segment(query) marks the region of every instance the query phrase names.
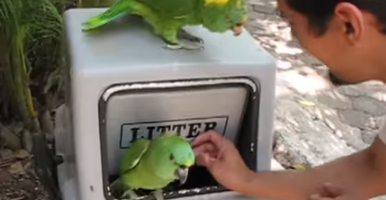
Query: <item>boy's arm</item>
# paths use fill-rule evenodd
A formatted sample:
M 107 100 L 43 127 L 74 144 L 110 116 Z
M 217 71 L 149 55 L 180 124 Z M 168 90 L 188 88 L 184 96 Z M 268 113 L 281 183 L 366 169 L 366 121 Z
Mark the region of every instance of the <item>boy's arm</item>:
M 322 183 L 329 182 L 341 186 L 347 191 L 354 190 L 369 198 L 381 195 L 386 193 L 386 145 L 378 136 L 369 148 L 356 153 L 308 170 L 302 171 L 289 171 L 263 172 L 256 174 L 251 172 L 247 178 L 244 185 L 240 185 L 236 191 L 251 196 L 270 199 L 293 200 L 307 200 L 311 194 L 318 193 L 322 193 Z

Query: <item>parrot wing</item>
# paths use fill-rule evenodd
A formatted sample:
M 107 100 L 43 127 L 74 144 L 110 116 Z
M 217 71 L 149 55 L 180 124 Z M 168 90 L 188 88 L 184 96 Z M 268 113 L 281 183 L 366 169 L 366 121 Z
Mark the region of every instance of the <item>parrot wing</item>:
M 119 173 L 122 174 L 135 167 L 139 162 L 144 154 L 147 150 L 149 146 L 151 141 L 146 139 L 137 139 L 139 140 L 135 141 L 133 145 L 126 151 L 122 157 L 120 165 Z
M 197 8 L 199 0 L 162 0 L 164 1 L 156 0 L 139 0 L 137 1 L 141 2 L 146 5 L 157 13 L 161 16 L 177 18 L 181 18 L 190 15 L 195 12 Z

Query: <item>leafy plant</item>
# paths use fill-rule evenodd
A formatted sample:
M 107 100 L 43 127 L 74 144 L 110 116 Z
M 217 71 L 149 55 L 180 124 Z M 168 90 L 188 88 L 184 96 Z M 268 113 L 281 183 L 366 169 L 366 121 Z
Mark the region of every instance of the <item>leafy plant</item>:
M 35 133 L 40 133 L 44 126 L 47 122 L 39 123 L 38 115 L 46 112 L 49 106 L 51 97 L 61 93 L 64 87 L 64 73 L 65 66 L 64 53 L 64 25 L 62 15 L 65 10 L 69 8 L 80 7 L 105 7 L 111 5 L 118 0 L 0 0 L 0 122 L 7 124 L 17 121 L 22 122 L 25 128 Z
M 58 11 L 57 7 L 49 0 L 2 0 L 0 3 L 0 93 L 0 116 L 3 121 L 12 120 L 22 120 L 28 128 L 38 132 L 40 129 L 34 104 L 34 100 L 31 94 L 30 83 L 36 82 L 42 86 L 48 79 L 50 73 L 56 69 L 62 67 L 63 60 L 61 51 L 62 45 L 63 24 L 61 15 Z

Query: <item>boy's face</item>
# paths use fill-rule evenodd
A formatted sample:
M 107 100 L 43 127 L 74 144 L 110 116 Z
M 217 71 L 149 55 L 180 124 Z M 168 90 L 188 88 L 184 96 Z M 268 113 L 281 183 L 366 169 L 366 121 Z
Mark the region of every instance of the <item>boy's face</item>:
M 277 0 L 278 4 L 278 9 L 282 16 L 287 19 L 294 37 L 298 39 L 299 43 L 311 54 L 327 65 L 331 74 L 342 81 L 350 84 L 354 84 L 373 79 L 385 79 L 381 75 L 386 73 L 379 67 L 385 63 L 380 63 L 380 56 L 385 57 L 386 54 L 381 52 L 386 52 L 386 48 L 385 44 L 381 45 L 380 41 L 383 41 L 385 37 L 379 30 L 379 25 L 376 20 L 372 15 L 359 10 L 354 6 L 348 3 L 341 3 L 336 7 L 334 15 L 328 25 L 325 33 L 318 35 L 315 29 L 309 25 L 306 17 L 290 8 L 287 4 L 287 0 Z

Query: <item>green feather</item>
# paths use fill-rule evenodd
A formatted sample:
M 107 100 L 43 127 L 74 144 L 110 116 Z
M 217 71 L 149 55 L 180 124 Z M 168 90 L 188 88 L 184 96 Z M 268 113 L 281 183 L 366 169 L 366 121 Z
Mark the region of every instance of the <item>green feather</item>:
M 178 178 L 175 174 L 176 170 L 181 167 L 187 165 L 188 168 L 193 165 L 195 161 L 195 157 L 192 149 L 188 141 L 180 137 L 175 132 L 170 132 L 161 135 L 153 140 L 139 139 L 123 154 L 119 169 L 120 172 L 118 180 L 114 182 L 115 188 L 125 188 L 128 194 L 133 194 L 133 190 L 143 189 L 144 190 L 156 190 L 163 189 Z M 115 191 L 118 189 L 113 189 L 111 190 Z
M 202 25 L 212 32 L 217 32 L 221 33 L 231 29 L 233 26 L 244 23 L 247 16 L 247 9 L 244 0 L 230 0 L 224 4 L 216 4 L 214 3 L 206 5 L 204 0 L 120 0 L 105 12 L 94 17 L 85 22 L 83 30 L 88 31 L 99 27 L 127 14 L 136 15 L 140 16 L 146 20 L 154 28 L 154 32 L 160 36 L 167 44 L 176 46 L 181 45 L 178 37 L 184 27 L 190 25 Z M 201 40 L 201 39 L 194 36 L 191 36 L 186 38 L 190 39 Z

